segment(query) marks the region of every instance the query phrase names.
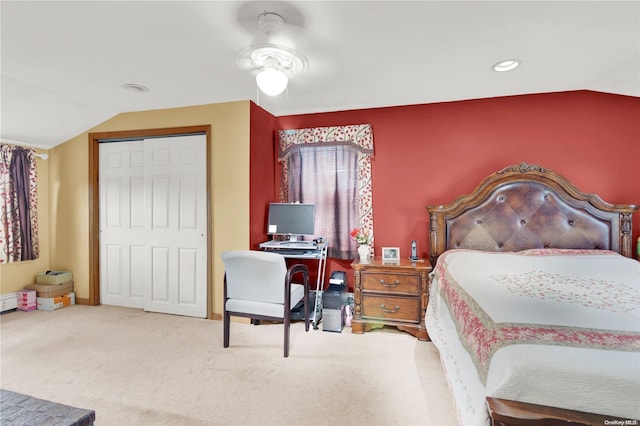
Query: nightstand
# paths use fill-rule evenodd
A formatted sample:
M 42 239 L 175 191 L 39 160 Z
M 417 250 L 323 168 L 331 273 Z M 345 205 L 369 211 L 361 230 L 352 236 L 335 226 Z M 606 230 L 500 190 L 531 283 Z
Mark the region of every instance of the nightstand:
M 428 292 L 428 275 L 432 269 L 429 261 L 415 262 L 405 259 L 392 263 L 383 262 L 379 257 L 363 262 L 358 260 L 351 264 L 354 271 L 354 316 L 352 322 L 352 332 L 358 334 L 387 325 L 394 326 L 401 330 L 409 332 L 420 340 L 429 340 L 425 325 L 425 313 L 429 297 Z

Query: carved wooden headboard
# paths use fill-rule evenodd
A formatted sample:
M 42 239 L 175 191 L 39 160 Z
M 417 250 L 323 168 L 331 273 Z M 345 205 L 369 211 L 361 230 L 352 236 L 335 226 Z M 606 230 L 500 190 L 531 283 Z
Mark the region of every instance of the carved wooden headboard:
M 631 205 L 614 205 L 604 202 L 598 195 L 582 193 L 563 177 L 539 166 L 522 163 L 518 165 L 508 167 L 485 178 L 471 194 L 460 196 L 450 204 L 427 207 L 430 218 L 430 259 L 434 265 L 439 255 L 448 249 L 463 248 L 487 251 L 517 251 L 532 248 L 564 248 L 613 250 L 627 257 L 632 257 L 631 233 L 632 229 L 631 215 L 639 206 Z

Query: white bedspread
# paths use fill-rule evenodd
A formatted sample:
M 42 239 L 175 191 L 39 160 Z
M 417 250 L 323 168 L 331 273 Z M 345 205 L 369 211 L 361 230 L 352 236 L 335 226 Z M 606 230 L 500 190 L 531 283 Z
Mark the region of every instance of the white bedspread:
M 633 419 L 640 419 L 640 263 L 610 252 L 541 250 L 533 250 L 517 253 L 484 253 L 465 250 L 452 250 L 442 255 L 434 272 L 426 321 L 430 337 L 439 350 L 458 410 L 460 423 L 464 425 L 488 424 L 485 402 L 486 395 Z M 458 287 L 462 296 L 453 301 L 444 299 L 440 281 L 447 281 L 446 287 Z M 491 339 L 506 336 L 510 344 L 505 346 Z M 461 324 L 454 324 L 450 311 L 462 318 Z M 483 321 L 489 331 L 478 331 L 476 325 Z M 463 324 L 473 329 L 465 341 Z M 492 344 L 478 343 L 473 339 L 487 338 Z M 535 344 L 528 344 L 523 334 L 531 335 Z M 469 318 L 469 312 L 479 311 L 478 318 Z M 439 269 L 446 264 L 446 271 Z

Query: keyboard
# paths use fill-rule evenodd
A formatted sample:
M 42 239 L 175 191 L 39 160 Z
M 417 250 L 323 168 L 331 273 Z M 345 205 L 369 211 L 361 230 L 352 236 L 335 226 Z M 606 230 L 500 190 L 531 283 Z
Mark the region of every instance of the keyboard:
M 277 249 L 279 250 L 274 250 L 271 252 L 283 255 L 307 256 L 312 257 L 310 256 L 315 256 L 320 253 L 319 252 L 315 250 L 303 250 L 299 249 L 297 250 Z

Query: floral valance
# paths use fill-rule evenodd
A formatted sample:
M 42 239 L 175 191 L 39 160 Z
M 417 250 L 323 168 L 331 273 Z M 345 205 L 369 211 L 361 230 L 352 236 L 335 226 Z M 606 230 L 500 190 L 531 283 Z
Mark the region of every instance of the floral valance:
M 284 161 L 294 150 L 302 145 L 306 146 L 339 144 L 342 145 L 347 144 L 352 145 L 358 149 L 362 154 L 369 155 L 373 155 L 373 136 L 370 124 L 323 127 L 283 130 L 279 130 L 279 146 L 278 161 Z

